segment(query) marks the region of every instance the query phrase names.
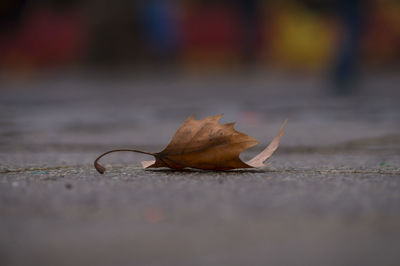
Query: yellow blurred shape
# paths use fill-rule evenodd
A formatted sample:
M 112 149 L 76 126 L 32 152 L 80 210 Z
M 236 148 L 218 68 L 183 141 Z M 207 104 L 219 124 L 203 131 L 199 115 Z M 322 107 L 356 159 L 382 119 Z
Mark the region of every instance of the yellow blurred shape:
M 301 69 L 318 69 L 327 65 L 332 54 L 334 42 L 334 35 L 331 28 L 324 18 L 317 15 L 297 5 L 290 5 L 283 8 L 279 8 L 274 13 L 272 34 L 270 44 L 269 59 L 275 64 L 280 66 Z

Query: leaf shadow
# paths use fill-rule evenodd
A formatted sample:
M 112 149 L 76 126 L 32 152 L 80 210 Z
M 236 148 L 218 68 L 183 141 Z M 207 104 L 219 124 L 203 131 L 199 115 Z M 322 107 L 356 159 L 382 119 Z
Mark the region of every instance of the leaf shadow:
M 241 169 L 221 170 L 206 170 L 190 168 L 187 168 L 179 170 L 167 168 L 159 168 L 155 169 L 145 169 L 145 171 L 163 173 L 168 173 L 172 174 L 172 173 L 176 174 L 187 173 L 200 173 L 221 174 L 237 174 L 256 173 L 266 173 L 271 172 L 270 170 L 266 169 L 244 169 L 246 168 Z

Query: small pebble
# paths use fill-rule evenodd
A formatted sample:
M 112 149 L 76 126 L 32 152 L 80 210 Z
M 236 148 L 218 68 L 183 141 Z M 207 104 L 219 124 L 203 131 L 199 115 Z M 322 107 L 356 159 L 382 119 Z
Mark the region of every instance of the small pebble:
M 33 171 L 31 172 L 30 173 L 30 174 L 37 175 L 45 174 L 48 172 L 46 171 Z
M 71 189 L 72 188 L 72 184 L 68 183 L 65 183 L 65 188 L 67 189 Z
M 18 187 L 19 186 L 19 182 L 15 181 L 14 182 L 13 181 L 11 185 L 13 186 L 11 187 Z

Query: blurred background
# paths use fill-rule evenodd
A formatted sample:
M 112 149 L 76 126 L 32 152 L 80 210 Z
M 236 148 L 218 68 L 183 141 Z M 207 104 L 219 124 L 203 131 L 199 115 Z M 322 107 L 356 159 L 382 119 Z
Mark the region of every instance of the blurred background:
M 393 0 L 346 1 L 296 0 L 272 1 L 248 0 L 218 1 L 198 0 L 151 0 L 147 1 L 125 0 L 114 1 L 94 0 L 53 1 L 49 0 L 3 0 L 0 7 L 0 66 L 3 74 L 20 71 L 29 72 L 44 68 L 90 66 L 114 67 L 119 66 L 135 67 L 145 65 L 167 66 L 187 70 L 210 67 L 227 70 L 250 65 L 272 68 L 277 70 L 303 73 L 329 71 L 336 82 L 342 82 L 356 71 L 357 66 L 368 69 L 399 69 L 400 54 L 400 2 Z

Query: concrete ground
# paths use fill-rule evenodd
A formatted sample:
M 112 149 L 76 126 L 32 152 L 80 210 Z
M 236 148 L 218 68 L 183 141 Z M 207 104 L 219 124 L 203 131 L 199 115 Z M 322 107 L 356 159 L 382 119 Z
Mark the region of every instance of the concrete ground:
M 132 73 L 106 74 L 54 73 L 22 78 L 2 77 L 0 89 L 0 265 L 400 265 L 400 96 L 398 75 L 367 75 L 360 80 L 358 91 L 346 98 L 334 97 L 327 92 L 328 85 L 317 79 L 264 73 L 260 71 L 252 74 L 193 75 Z M 161 150 L 185 118 L 193 113 L 197 119 L 224 112 L 223 122 L 237 121 L 236 129 L 260 140 L 260 145 L 243 153 L 245 159 L 260 151 L 275 135 L 284 119 L 289 119 L 280 147 L 266 169 L 242 170 L 224 172 L 155 170 L 143 170 L 138 166 L 141 159 L 152 159 L 147 156 L 127 153 L 114 154 L 102 160 L 109 170 L 103 175 L 98 174 L 91 165 L 95 157 L 106 150 L 119 147 L 138 148 L 153 152 Z

